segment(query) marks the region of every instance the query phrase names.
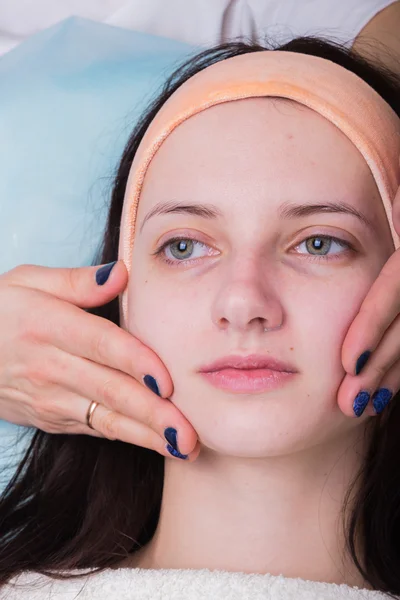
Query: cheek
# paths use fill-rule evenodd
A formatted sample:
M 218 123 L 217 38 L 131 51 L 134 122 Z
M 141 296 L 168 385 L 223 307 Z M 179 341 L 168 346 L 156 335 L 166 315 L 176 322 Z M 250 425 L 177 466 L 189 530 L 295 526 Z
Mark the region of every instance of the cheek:
M 167 366 L 172 363 L 175 369 L 187 361 L 187 352 L 192 350 L 197 338 L 195 333 L 199 328 L 199 305 L 203 304 L 200 298 L 200 289 L 194 285 L 184 285 L 180 288 L 176 279 L 172 277 L 161 282 L 159 275 L 154 276 L 149 272 L 142 277 L 136 277 L 137 285 L 129 289 L 128 318 L 128 331 L 151 348 L 160 356 Z
M 310 287 L 299 285 L 296 290 L 296 303 L 290 307 L 293 312 L 293 321 L 296 325 L 295 341 L 293 356 L 307 376 L 308 383 L 314 388 L 324 389 L 325 394 L 335 394 L 345 374 L 342 362 L 342 348 L 344 340 L 351 324 L 358 313 L 361 305 L 374 280 L 367 276 L 365 272 L 354 270 L 351 276 L 340 279 L 334 277 L 324 280 L 323 287 L 312 285 L 312 292 L 310 296 Z

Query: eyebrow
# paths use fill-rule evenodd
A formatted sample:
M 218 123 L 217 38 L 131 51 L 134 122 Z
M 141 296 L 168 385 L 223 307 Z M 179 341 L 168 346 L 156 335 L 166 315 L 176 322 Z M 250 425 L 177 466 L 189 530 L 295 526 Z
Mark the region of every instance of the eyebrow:
M 357 218 L 363 224 L 375 235 L 375 230 L 371 221 L 362 213 L 352 206 L 344 202 L 333 202 L 324 204 L 305 204 L 285 203 L 279 208 L 278 213 L 279 217 L 283 219 L 289 219 L 299 217 L 304 217 L 320 213 L 340 213 L 349 214 Z M 224 216 L 223 212 L 216 206 L 211 204 L 188 204 L 169 202 L 163 202 L 156 205 L 144 218 L 139 231 L 141 232 L 146 222 L 151 218 L 157 215 L 176 213 L 174 214 L 186 214 L 198 216 L 207 219 L 214 219 Z

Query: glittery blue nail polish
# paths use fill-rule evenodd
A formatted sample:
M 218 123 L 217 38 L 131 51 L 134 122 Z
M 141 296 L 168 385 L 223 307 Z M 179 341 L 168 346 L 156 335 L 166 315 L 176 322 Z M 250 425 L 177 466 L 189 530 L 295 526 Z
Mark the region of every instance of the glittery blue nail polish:
M 188 458 L 188 455 L 184 455 L 179 452 L 173 448 L 169 443 L 168 445 L 167 443 L 166 448 L 170 453 L 172 455 L 175 457 L 185 460 Z
M 379 388 L 373 396 L 373 406 L 376 413 L 379 414 L 382 412 L 389 402 L 393 395 L 393 394 L 389 389 L 385 388 Z
M 165 438 L 168 442 L 175 450 L 179 452 L 179 450 L 177 442 L 177 431 L 175 428 L 169 427 L 164 430 L 164 436 Z
M 370 398 L 370 394 L 369 393 L 365 391 L 361 391 L 356 397 L 353 404 L 353 409 L 356 416 L 358 417 L 362 415 L 368 403 Z
M 361 354 L 357 361 L 355 371 L 355 375 L 358 375 L 361 371 L 367 362 L 372 352 L 368 350 Z

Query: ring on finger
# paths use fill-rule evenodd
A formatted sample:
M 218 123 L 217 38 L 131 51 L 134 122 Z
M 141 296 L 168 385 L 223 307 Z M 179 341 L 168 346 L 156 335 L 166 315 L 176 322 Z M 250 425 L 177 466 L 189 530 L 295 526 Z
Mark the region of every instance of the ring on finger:
M 86 414 L 86 422 L 89 428 L 94 429 L 92 422 L 93 414 L 99 403 L 95 401 L 92 401 L 90 404 Z

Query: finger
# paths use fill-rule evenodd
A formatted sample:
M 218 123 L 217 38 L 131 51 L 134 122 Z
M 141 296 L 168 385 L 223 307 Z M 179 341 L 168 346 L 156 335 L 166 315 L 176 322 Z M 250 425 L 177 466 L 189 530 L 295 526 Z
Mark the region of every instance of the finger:
M 197 436 L 196 432 L 190 423 L 171 401 L 159 397 L 132 378 L 124 373 L 60 351 L 56 354 L 50 350 L 41 352 L 42 370 L 42 378 L 56 382 L 59 386 L 85 398 L 99 402 L 106 408 L 127 417 L 129 422 L 133 420 L 141 423 L 152 429 L 159 437 L 163 438 L 165 430 L 169 427 L 176 429 L 180 448 L 184 455 L 193 451 L 197 441 Z M 72 402 L 68 404 L 64 402 L 64 407 L 58 410 L 64 417 L 82 421 L 82 406 L 77 414 L 77 408 Z
M 368 393 L 370 397 L 366 406 L 359 418 L 375 416 L 382 413 L 385 408 L 391 403 L 398 400 L 396 397 L 400 389 L 400 360 L 394 364 L 380 381 L 375 385 L 366 385 L 361 388 Z
M 124 262 L 121 260 L 116 262 L 114 266 L 108 265 L 102 265 L 90 267 L 70 268 L 54 268 L 27 264 L 21 265 L 1 275 L 0 279 L 12 285 L 35 289 L 80 307 L 86 308 L 104 305 L 124 290 L 128 281 L 128 275 Z
M 33 297 L 30 302 L 31 314 L 24 325 L 24 334 L 29 335 L 37 341 L 51 345 L 70 354 L 88 359 L 93 362 L 119 370 L 133 377 L 144 386 L 143 379 L 145 375 L 150 375 L 155 379 L 161 396 L 165 398 L 171 396 L 173 392 L 173 383 L 168 371 L 164 364 L 155 352 L 131 334 L 110 321 L 106 319 L 89 313 L 71 304 L 62 302 L 56 310 L 53 297 L 38 293 L 36 301 Z M 36 318 L 32 318 L 32 312 L 36 314 Z
M 25 406 L 24 417 L 29 416 L 28 425 L 52 434 L 85 434 L 104 438 L 103 434 L 90 428 L 86 422 L 86 416 L 88 408 L 91 405 L 89 400 L 66 390 L 59 391 L 55 394 L 50 390 L 46 398 L 42 398 L 40 402 L 35 402 Z
M 87 413 L 92 401 L 63 389 L 63 393 L 57 393 L 56 397 L 58 401 L 54 402 L 54 394 L 49 394 L 53 401 L 47 401 L 39 405 L 41 409 L 37 410 L 35 405 L 30 416 L 29 425 L 52 434 L 72 434 L 89 435 L 93 437 L 107 438 L 102 432 L 87 425 Z M 158 452 L 164 456 L 170 457 L 170 452 L 166 448 L 167 445 L 165 440 L 156 435 L 152 437 L 149 433 L 149 443 L 157 442 L 152 449 Z M 129 440 L 122 440 L 140 446 L 141 437 L 139 428 L 132 422 L 127 425 L 129 432 Z M 198 441 L 194 449 L 189 455 L 188 461 L 193 462 L 198 457 L 200 450 L 200 445 Z M 95 411 L 100 407 L 96 406 Z
M 387 261 L 361 304 L 360 310 L 351 324 L 343 343 L 341 356 L 343 367 L 348 374 L 355 375 L 357 360 L 367 351 L 373 353 L 380 342 L 385 332 L 398 315 L 400 311 L 400 248 Z M 370 354 L 368 362 L 372 359 Z
M 161 438 L 151 429 L 140 423 L 128 419 L 124 416 L 114 412 L 99 404 L 94 411 L 92 418 L 92 424 L 94 428 L 102 433 L 107 439 L 114 440 L 118 440 L 157 451 L 161 455 L 178 460 L 183 459 L 177 458 L 166 449 L 167 443 Z M 186 458 L 189 462 L 194 461 L 197 455 Z
M 342 382 L 338 392 L 338 403 L 343 413 L 349 416 L 357 416 L 363 408 L 362 400 L 367 401 L 366 395 L 358 396 L 361 392 L 365 392 L 371 396 L 380 387 L 382 381 L 386 381 L 389 373 L 393 373 L 393 367 L 399 364 L 400 354 L 399 342 L 400 336 L 400 314 L 388 329 L 382 338 L 378 347 L 371 357 L 360 375 L 356 376 L 347 374 Z M 372 404 L 370 401 L 371 409 L 365 413 L 371 415 L 376 413 L 372 410 Z M 388 380 L 396 382 L 396 378 L 392 374 Z M 398 389 L 397 384 L 394 391 L 392 388 L 392 392 L 396 393 Z M 400 385 L 400 370 L 398 374 Z

